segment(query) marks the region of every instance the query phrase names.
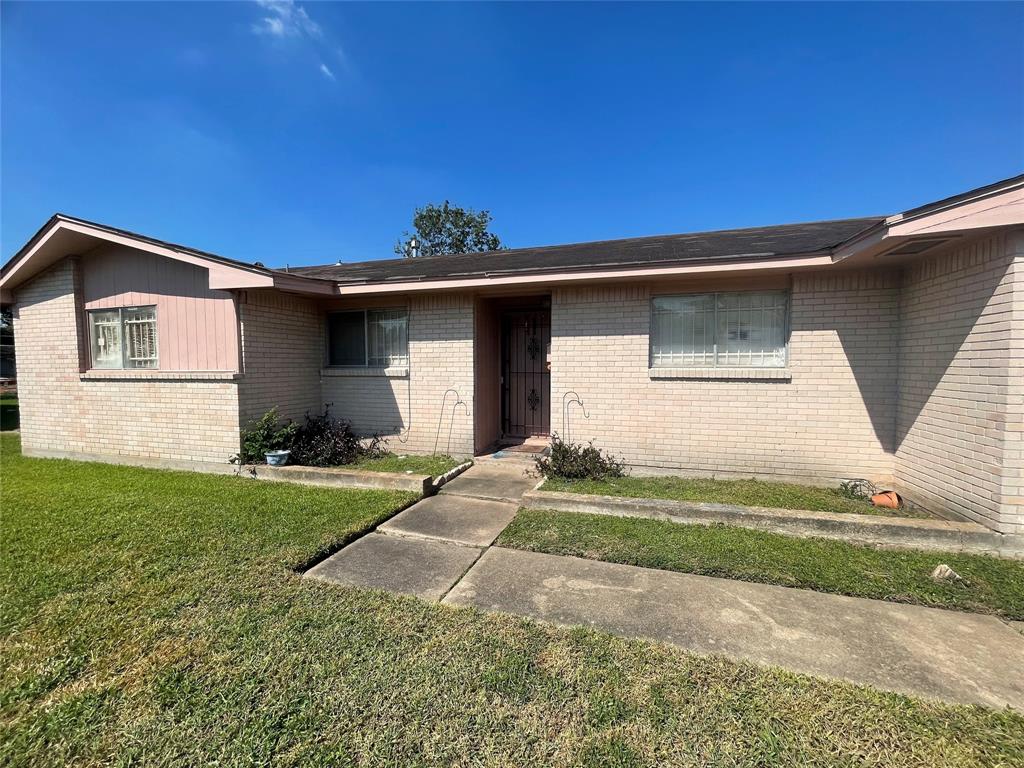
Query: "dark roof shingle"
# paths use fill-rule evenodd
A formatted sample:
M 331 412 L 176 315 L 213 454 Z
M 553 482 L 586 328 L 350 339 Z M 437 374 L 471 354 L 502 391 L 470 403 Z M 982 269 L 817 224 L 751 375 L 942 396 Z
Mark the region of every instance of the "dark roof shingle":
M 752 260 L 826 251 L 881 221 L 882 217 L 858 218 L 740 229 L 645 237 L 478 253 L 459 254 L 409 259 L 403 258 L 319 266 L 291 268 L 290 274 L 347 282 L 374 282 L 461 278 L 513 272 L 542 272 L 550 270 L 606 269 L 618 266 L 651 266 L 658 263 L 677 263 Z

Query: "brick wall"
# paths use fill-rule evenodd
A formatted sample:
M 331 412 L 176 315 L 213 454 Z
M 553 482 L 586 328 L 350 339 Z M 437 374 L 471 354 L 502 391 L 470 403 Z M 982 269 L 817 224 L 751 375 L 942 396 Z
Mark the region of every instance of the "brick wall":
M 1013 294 L 1009 346 L 1010 350 L 1007 398 L 1007 408 L 1004 431 L 1001 526 L 1004 531 L 1024 535 L 1024 229 L 1007 234 L 1007 257 L 1010 261 L 1007 272 L 1007 282 L 1013 286 Z
M 237 385 L 231 380 L 162 380 L 155 371 L 142 373 L 139 378 L 88 380 L 81 372 L 85 361 L 80 359 L 85 337 L 77 259 L 66 259 L 16 292 L 15 332 L 23 451 L 36 455 L 108 455 L 168 460 L 224 462 L 238 450 L 238 420 Z
M 380 433 L 389 437 L 389 448 L 396 452 L 431 452 L 437 442 L 438 451 L 460 456 L 473 455 L 473 302 L 469 294 L 438 294 L 412 297 L 409 301 L 409 348 L 410 362 L 408 372 L 398 376 L 366 375 L 366 371 L 354 371 L 349 375 L 332 375 L 346 372 L 333 371 L 322 380 L 322 397 L 325 403 L 333 403 L 332 412 L 351 421 L 356 429 L 365 434 Z M 456 396 L 449 394 L 442 414 L 444 392 L 454 388 L 466 405 L 453 408 Z
M 949 511 L 1006 533 L 1023 533 L 1021 433 L 1024 414 L 1024 250 L 1020 232 L 984 239 L 928 257 L 907 269 L 904 278 L 900 356 L 896 480 L 906 493 L 932 509 Z
M 568 389 L 579 392 L 591 416 L 586 421 L 577 407 L 571 411 L 571 434 L 575 441 L 591 440 L 632 464 L 705 474 L 730 473 L 828 479 L 843 477 L 891 478 L 895 417 L 897 328 L 899 301 L 898 276 L 892 273 L 860 272 L 795 276 L 791 289 L 790 380 L 651 379 L 648 367 L 651 286 L 556 289 L 552 304 L 552 426 L 557 430 L 562 425 L 561 398 Z M 711 290 L 715 287 L 680 285 L 669 290 L 659 286 L 657 293 Z
M 276 406 L 282 419 L 301 420 L 307 412 L 318 413 L 321 406 L 320 371 L 324 356 L 323 312 L 317 302 L 280 292 L 254 290 L 242 292 L 238 301 L 241 329 L 243 377 L 239 384 L 239 400 L 242 424 L 247 424 Z

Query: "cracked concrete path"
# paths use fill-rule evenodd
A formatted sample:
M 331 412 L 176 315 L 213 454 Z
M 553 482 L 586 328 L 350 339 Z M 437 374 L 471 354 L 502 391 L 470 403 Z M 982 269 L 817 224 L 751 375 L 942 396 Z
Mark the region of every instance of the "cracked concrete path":
M 445 486 L 439 495 L 424 499 L 306 572 L 307 577 L 341 584 L 389 590 L 447 604 L 509 613 L 567 626 L 586 625 L 624 636 L 664 641 L 696 653 L 709 653 L 928 698 L 1024 710 L 1024 635 L 993 617 L 820 593 L 812 591 L 692 575 L 490 546 L 516 513 L 521 495 L 536 484 L 523 457 L 483 460 Z
M 505 460 L 483 459 L 444 486 L 438 495 L 423 499 L 381 525 L 373 532 L 355 541 L 307 571 L 305 577 L 333 583 L 379 589 L 416 596 L 426 600 L 438 601 L 449 591 L 515 516 L 522 493 L 536 486 L 538 480 L 525 474 L 531 464 L 519 456 Z
M 444 603 L 515 614 L 566 626 L 581 625 L 599 628 L 621 636 L 647 638 L 667 642 L 697 653 L 715 654 L 924 697 L 1024 710 L 1024 637 L 994 617 L 821 593 L 813 591 L 684 574 L 575 558 L 492 547 L 488 549 L 444 599 Z

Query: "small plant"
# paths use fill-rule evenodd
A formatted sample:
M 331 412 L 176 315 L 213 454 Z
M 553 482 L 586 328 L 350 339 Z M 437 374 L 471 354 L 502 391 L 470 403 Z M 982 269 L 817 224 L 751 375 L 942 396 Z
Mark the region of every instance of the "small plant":
M 353 463 L 361 454 L 360 438 L 354 433 L 349 422 L 336 419 L 330 415 L 329 404 L 322 415 L 311 416 L 307 413 L 303 424 L 297 429 L 291 451 L 292 463 L 306 466 L 327 467 Z
M 387 448 L 387 439 L 382 437 L 378 434 L 375 434 L 365 442 L 360 445 L 359 453 L 360 457 L 374 459 L 385 458 L 393 455 L 391 451 Z
M 561 440 L 557 435 L 553 435 L 549 456 L 542 456 L 536 460 L 536 467 L 539 473 L 545 477 L 557 477 L 565 479 L 581 479 L 599 480 L 625 476 L 625 466 L 619 459 L 596 448 L 592 442 L 585 446 Z
M 265 463 L 265 454 L 270 451 L 290 449 L 299 427 L 290 421 L 284 424 L 279 424 L 277 408 L 272 408 L 258 420 L 250 423 L 249 427 L 241 431 L 241 451 L 229 459 L 231 463 L 240 465 Z
M 865 479 L 852 479 L 841 482 L 838 489 L 839 496 L 852 500 L 867 501 L 876 491 L 874 484 Z

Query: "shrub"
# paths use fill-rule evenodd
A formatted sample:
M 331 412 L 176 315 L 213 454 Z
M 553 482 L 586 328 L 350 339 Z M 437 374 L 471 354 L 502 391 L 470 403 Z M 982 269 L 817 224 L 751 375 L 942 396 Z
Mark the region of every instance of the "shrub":
M 329 405 L 322 415 L 311 416 L 307 413 L 303 424 L 297 429 L 290 459 L 291 463 L 308 466 L 327 467 L 353 463 L 362 452 L 359 437 L 352 431 L 351 426 L 347 421 L 336 419 L 329 414 Z
M 365 442 L 353 431 L 349 422 L 333 418 L 330 413 L 328 406 L 322 415 L 311 416 L 307 413 L 303 424 L 297 428 L 290 458 L 291 463 L 308 466 L 327 467 L 354 463 L 359 457 L 380 458 L 391 454 L 386 447 L 386 440 L 375 434 Z
M 867 501 L 876 491 L 874 484 L 865 479 L 854 479 L 841 482 L 838 489 L 839 496 L 852 500 Z
M 279 425 L 277 409 L 273 408 L 256 421 L 250 423 L 249 427 L 241 431 L 241 451 L 230 459 L 231 463 L 244 464 L 265 463 L 265 454 L 270 451 L 290 449 L 299 427 L 291 421 Z
M 545 477 L 557 477 L 565 479 L 581 479 L 602 480 L 607 478 L 622 477 L 625 473 L 624 465 L 619 459 L 596 448 L 591 441 L 587 446 L 562 441 L 557 435 L 553 435 L 549 456 L 542 456 L 536 460 L 537 470 Z
M 389 455 L 385 440 L 376 434 L 364 444 L 352 430 L 348 422 L 336 419 L 329 414 L 329 405 L 322 415 L 311 416 L 307 413 L 301 426 L 291 421 L 279 425 L 276 408 L 272 409 L 242 432 L 242 448 L 239 454 L 230 459 L 231 463 L 244 464 L 265 463 L 265 453 L 274 450 L 291 450 L 289 462 L 293 464 L 322 467 L 336 466 L 353 463 L 358 457 L 380 458 Z
M 379 434 L 375 434 L 360 446 L 359 455 L 362 457 L 374 459 L 379 458 L 384 458 L 393 455 L 391 451 L 387 448 L 387 438 L 382 438 Z

